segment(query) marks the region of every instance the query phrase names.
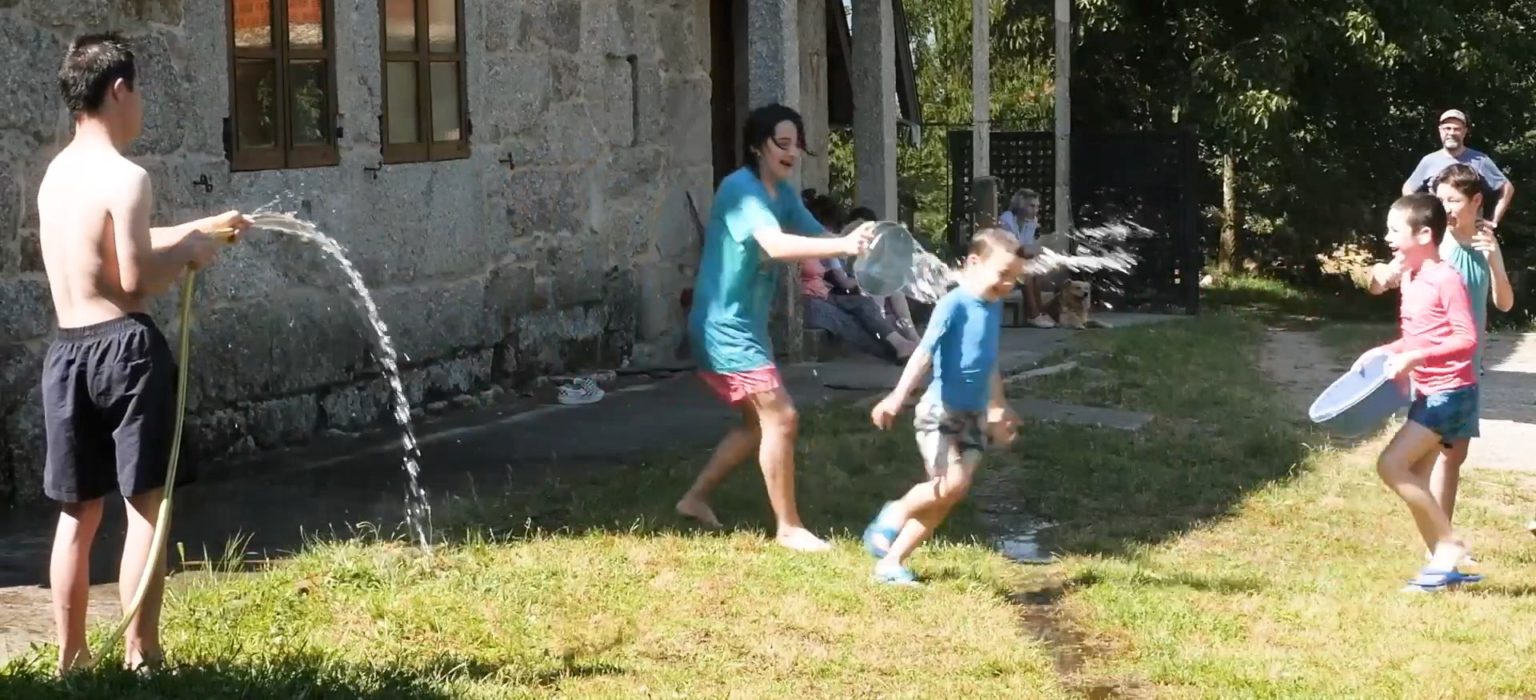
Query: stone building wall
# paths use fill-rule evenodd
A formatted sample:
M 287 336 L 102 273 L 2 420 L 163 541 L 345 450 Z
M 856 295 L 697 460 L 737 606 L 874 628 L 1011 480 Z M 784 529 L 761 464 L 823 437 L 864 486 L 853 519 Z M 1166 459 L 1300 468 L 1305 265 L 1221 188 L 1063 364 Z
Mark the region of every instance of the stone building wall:
M 338 98 L 342 128 L 339 166 L 232 174 L 223 151 L 222 128 L 229 109 L 225 0 L 0 0 L 0 212 L 0 504 L 41 497 L 42 432 L 38 385 L 40 363 L 54 320 L 38 251 L 35 191 L 47 162 L 71 134 L 54 77 L 65 47 L 75 33 L 110 28 L 125 32 L 137 52 L 147 128 L 131 155 L 154 176 L 156 226 L 230 209 L 252 210 L 272 202 L 316 223 L 345 246 L 370 288 L 403 356 L 410 398 L 417 404 L 521 382 L 541 374 L 669 359 L 684 324 L 679 295 L 689 285 L 698 247 L 684 201 L 685 191 L 707 213 L 711 188 L 708 0 L 465 0 L 468 105 L 473 123 L 472 156 L 465 160 L 380 166 L 380 0 L 334 0 Z M 387 398 L 369 334 L 337 271 L 313 248 L 258 230 L 199 278 L 189 403 L 189 436 L 196 457 L 205 459 L 299 442 L 325 430 L 354 431 L 386 420 Z M 176 292 L 155 302 L 154 313 L 175 344 Z

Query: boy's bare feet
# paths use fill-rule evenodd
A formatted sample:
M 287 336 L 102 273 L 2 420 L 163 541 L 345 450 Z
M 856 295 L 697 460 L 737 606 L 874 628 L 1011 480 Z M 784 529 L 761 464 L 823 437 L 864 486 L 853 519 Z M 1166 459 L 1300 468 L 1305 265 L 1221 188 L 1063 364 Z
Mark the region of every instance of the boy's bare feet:
M 142 675 L 146 675 L 160 670 L 164 664 L 162 652 L 142 652 L 125 654 L 124 665 L 125 670 Z
M 683 517 L 697 521 L 706 527 L 718 529 L 723 527 L 710 507 L 705 501 L 691 497 L 685 497 L 675 505 L 676 512 Z
M 831 550 L 831 545 L 817 537 L 806 529 L 795 527 L 781 527 L 777 535 L 776 540 L 780 545 L 796 551 L 807 552 L 824 552 Z
M 57 674 L 62 677 L 73 670 L 89 668 L 93 662 L 88 648 L 83 647 L 66 656 L 62 649 L 56 670 Z

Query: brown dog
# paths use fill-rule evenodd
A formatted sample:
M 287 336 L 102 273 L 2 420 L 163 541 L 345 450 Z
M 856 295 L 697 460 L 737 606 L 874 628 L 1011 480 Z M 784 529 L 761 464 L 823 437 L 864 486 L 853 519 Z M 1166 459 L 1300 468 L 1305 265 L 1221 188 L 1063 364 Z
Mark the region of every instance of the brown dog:
M 1068 281 L 1060 292 L 1041 292 L 1046 313 L 1056 321 L 1059 327 L 1078 329 L 1093 328 L 1110 328 L 1110 325 L 1090 318 L 1092 289 L 1090 283 L 1085 281 Z

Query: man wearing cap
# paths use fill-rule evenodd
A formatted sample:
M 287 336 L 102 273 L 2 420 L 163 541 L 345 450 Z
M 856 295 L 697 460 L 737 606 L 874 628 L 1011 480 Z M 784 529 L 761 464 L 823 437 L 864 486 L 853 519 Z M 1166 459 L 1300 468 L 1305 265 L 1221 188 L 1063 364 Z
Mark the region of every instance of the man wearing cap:
M 1482 176 L 1486 188 L 1484 214 L 1495 226 L 1502 220 L 1511 202 L 1515 188 L 1489 156 L 1479 151 L 1465 146 L 1465 139 L 1468 132 L 1468 119 L 1462 110 L 1450 109 L 1440 116 L 1438 132 L 1443 148 L 1426 155 L 1421 159 L 1412 174 L 1403 185 L 1402 194 L 1406 195 L 1421 191 L 1427 191 L 1429 182 L 1444 169 L 1456 163 L 1466 163 Z M 1492 211 L 1489 217 L 1489 207 Z

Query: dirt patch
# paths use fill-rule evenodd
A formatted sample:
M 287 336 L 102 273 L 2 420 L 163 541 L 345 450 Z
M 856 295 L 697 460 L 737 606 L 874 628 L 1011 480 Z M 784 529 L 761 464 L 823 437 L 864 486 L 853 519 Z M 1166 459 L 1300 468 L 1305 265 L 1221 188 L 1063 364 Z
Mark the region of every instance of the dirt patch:
M 1286 394 L 1287 398 L 1303 415 L 1319 394 L 1348 369 L 1321 341 L 1316 332 L 1270 328 L 1261 355 L 1261 366 L 1274 383 Z
M 29 654 L 35 645 L 54 641 L 55 631 L 52 615 L 51 590 L 40 586 L 0 588 L 0 618 L 6 621 L 0 627 L 0 666 L 14 657 Z M 115 623 L 120 619 L 121 611 L 117 584 L 99 584 L 90 587 L 87 620 L 88 625 Z
M 1054 670 L 1068 688 L 1091 700 L 1134 700 L 1145 696 L 1142 685 L 1136 682 L 1109 678 L 1096 677 L 1084 672 L 1085 659 L 1092 655 L 1087 638 L 1066 615 L 1058 602 L 1066 590 L 1061 580 L 1053 580 L 1034 590 L 1009 595 L 1009 601 L 1018 608 L 1021 621 L 1027 631 L 1045 646 L 1051 655 Z

